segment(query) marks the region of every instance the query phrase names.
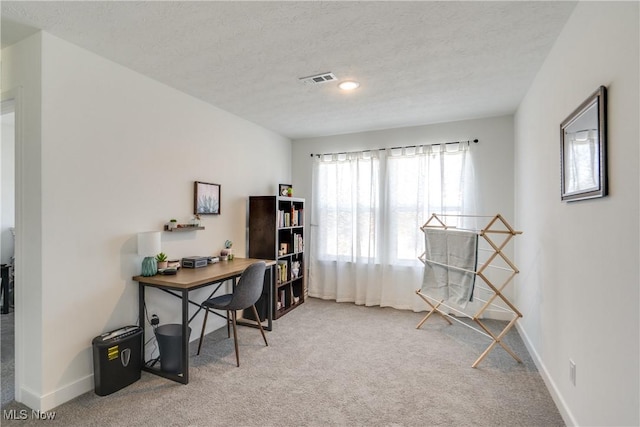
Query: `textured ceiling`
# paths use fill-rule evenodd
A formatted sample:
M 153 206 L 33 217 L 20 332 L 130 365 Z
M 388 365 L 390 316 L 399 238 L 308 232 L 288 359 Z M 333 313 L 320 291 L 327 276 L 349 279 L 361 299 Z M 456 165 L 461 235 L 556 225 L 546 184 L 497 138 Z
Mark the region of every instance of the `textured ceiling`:
M 41 29 L 200 99 L 293 139 L 502 115 L 514 112 L 574 7 L 576 2 L 495 2 L 299 1 L 228 2 L 206 1 L 111 2 L 1 1 L 3 46 Z M 349 93 L 339 91 L 335 82 L 306 86 L 297 78 L 332 71 L 340 80 L 357 79 L 361 88 Z

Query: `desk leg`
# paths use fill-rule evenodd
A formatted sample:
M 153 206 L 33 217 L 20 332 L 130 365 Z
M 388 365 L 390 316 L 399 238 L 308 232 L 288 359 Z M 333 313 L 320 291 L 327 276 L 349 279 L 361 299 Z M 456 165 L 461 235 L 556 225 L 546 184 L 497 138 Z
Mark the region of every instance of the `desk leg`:
M 189 336 L 188 315 L 189 295 L 188 290 L 183 290 L 182 295 L 182 368 L 183 384 L 188 384 L 189 380 Z
M 188 291 L 183 291 L 181 295 L 182 299 L 182 356 L 181 373 L 169 373 L 156 368 L 148 367 L 145 358 L 145 345 L 146 341 L 145 334 L 145 285 L 139 282 L 139 324 L 142 329 L 142 347 L 141 352 L 142 370 L 183 384 L 187 384 L 189 379 L 188 346 L 189 342 L 188 329 L 188 308 L 189 302 L 188 295 Z
M 142 338 L 141 355 L 142 367 L 146 366 L 145 353 L 145 347 L 144 343 L 146 342 L 145 333 L 145 323 L 144 319 L 145 319 L 144 313 L 145 301 L 145 286 L 141 283 L 139 283 L 139 325 L 142 329 Z
M 1 282 L 3 298 L 3 302 L 1 312 L 3 314 L 8 314 L 10 310 L 10 301 L 9 266 L 5 264 L 2 264 L 1 269 Z
M 275 269 L 275 266 L 271 266 L 268 271 L 269 277 L 268 296 L 267 294 L 268 304 L 268 308 L 267 312 L 268 318 L 267 330 L 271 331 L 272 329 L 274 298 Z

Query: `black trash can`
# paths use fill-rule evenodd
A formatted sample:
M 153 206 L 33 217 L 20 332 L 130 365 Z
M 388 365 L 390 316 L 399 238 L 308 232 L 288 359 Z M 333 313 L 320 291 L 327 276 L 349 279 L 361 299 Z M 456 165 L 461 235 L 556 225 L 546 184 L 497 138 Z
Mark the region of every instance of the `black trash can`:
M 121 389 L 133 383 L 141 378 L 142 363 L 141 359 L 142 339 L 142 328 L 135 326 L 128 326 L 102 334 L 92 340 L 95 392 L 98 396 L 105 396 Z
M 181 374 L 182 358 L 182 324 L 168 324 L 159 326 L 155 329 L 155 333 L 159 348 L 161 370 L 168 373 Z M 192 329 L 187 327 L 189 337 Z

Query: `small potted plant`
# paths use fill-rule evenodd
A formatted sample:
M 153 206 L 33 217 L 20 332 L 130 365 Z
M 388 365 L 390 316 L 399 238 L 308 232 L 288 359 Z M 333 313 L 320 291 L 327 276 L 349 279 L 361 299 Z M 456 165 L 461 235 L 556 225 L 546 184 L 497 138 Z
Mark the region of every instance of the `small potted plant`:
M 159 269 L 165 269 L 168 267 L 168 263 L 167 256 L 165 253 L 162 252 L 156 255 L 157 267 Z
M 167 230 L 172 230 L 176 228 L 177 228 L 177 220 L 175 219 L 171 219 L 169 223 L 167 225 Z
M 221 250 L 221 253 L 220 253 L 222 260 L 233 260 L 233 252 L 231 248 L 233 243 L 229 240 L 225 240 L 225 248 Z

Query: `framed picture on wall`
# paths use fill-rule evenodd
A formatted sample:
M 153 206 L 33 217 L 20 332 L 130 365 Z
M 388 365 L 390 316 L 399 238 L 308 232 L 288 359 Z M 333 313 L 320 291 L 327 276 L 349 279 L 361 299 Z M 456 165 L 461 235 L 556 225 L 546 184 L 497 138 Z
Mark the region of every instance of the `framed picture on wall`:
M 606 86 L 601 86 L 591 95 L 561 123 L 561 201 L 575 201 L 603 197 L 607 195 L 607 148 L 606 133 L 607 120 L 606 97 Z
M 220 194 L 221 186 L 217 184 L 196 181 L 194 191 L 194 214 L 205 215 L 210 214 L 215 215 L 220 214 Z
M 290 184 L 279 184 L 279 190 L 278 195 L 281 196 L 290 196 L 292 191 L 292 185 Z

